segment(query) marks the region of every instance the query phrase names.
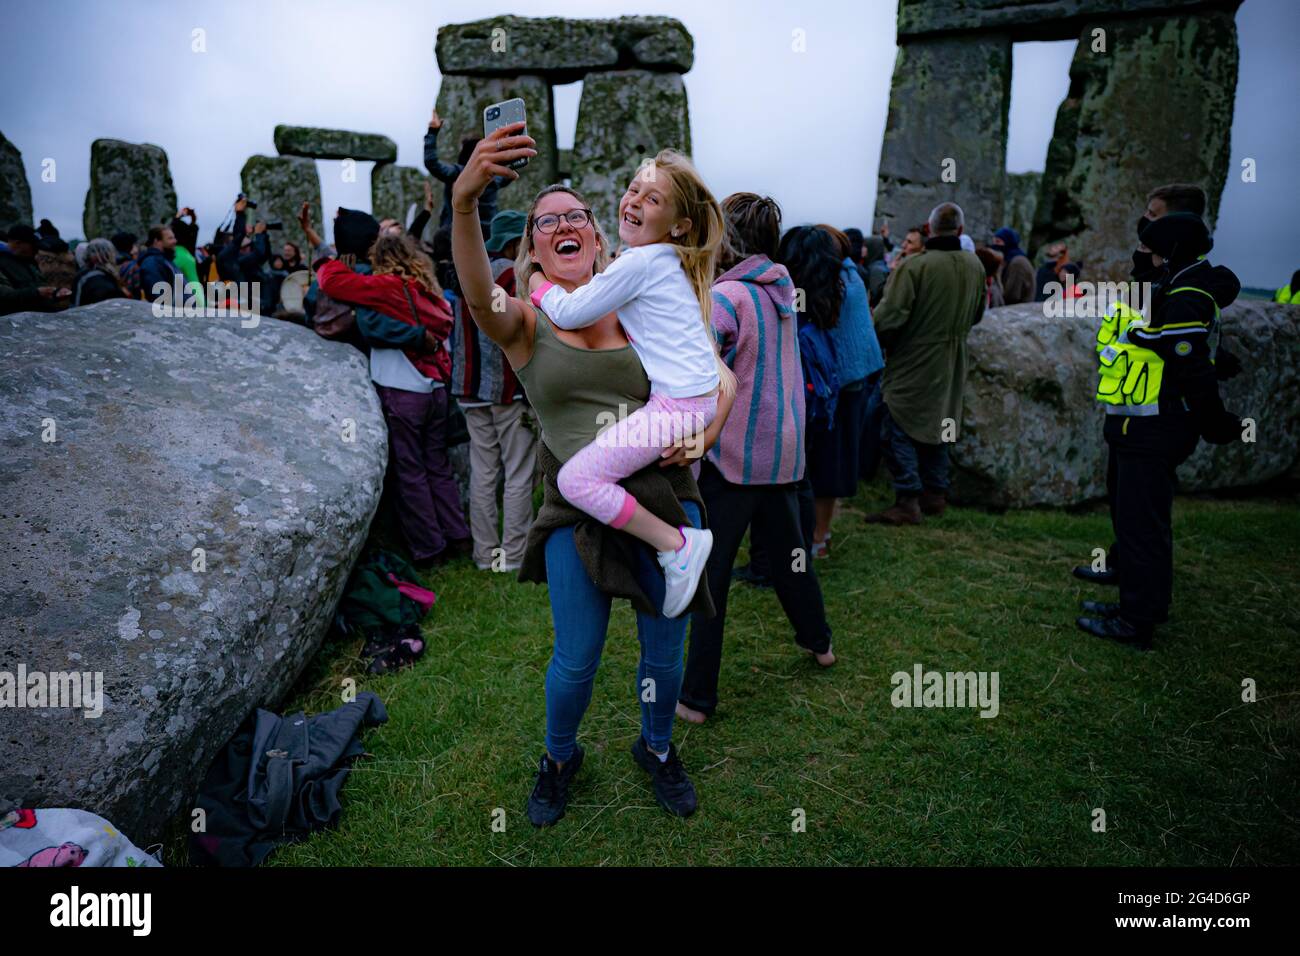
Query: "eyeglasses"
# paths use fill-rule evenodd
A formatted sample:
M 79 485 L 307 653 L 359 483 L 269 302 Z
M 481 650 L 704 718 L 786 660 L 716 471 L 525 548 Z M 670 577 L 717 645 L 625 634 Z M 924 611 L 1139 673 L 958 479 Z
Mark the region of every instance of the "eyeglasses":
M 553 234 L 558 228 L 562 218 L 575 228 L 581 228 L 589 224 L 592 220 L 591 210 L 584 208 L 575 208 L 561 215 L 551 214 L 545 214 L 536 218 L 532 223 L 541 234 Z

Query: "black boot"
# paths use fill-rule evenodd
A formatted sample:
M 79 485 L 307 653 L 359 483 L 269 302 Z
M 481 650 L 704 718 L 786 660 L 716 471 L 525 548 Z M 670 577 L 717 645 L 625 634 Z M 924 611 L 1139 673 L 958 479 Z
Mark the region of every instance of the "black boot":
M 1144 651 L 1152 648 L 1153 627 L 1149 626 L 1136 625 L 1119 615 L 1112 617 L 1101 618 L 1081 617 L 1076 618 L 1076 625 L 1082 630 L 1091 635 L 1115 641 Z
M 1072 574 L 1077 578 L 1095 584 L 1119 586 L 1119 575 L 1115 570 L 1108 568 L 1101 571 L 1094 570 L 1090 565 L 1082 565 L 1073 567 Z
M 1103 618 L 1110 618 L 1119 616 L 1121 612 L 1121 605 L 1117 602 L 1106 602 L 1085 600 L 1080 602 L 1082 609 L 1092 615 Z

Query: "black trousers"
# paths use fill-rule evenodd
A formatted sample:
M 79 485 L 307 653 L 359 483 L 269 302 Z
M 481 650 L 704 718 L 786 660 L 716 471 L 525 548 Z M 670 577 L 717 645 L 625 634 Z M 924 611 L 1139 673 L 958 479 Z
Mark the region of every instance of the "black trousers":
M 1176 468 L 1192 454 L 1200 439 L 1192 417 L 1184 412 L 1147 417 L 1107 416 L 1104 433 L 1108 446 L 1107 488 L 1114 538 L 1108 557 L 1108 566 L 1119 574 L 1121 611 L 1124 617 L 1136 625 L 1154 625 L 1166 622 L 1172 599 L 1173 567 L 1172 503 L 1176 485 Z
M 688 655 L 679 700 L 692 708 L 711 715 L 718 704 L 718 683 L 732 567 L 747 527 L 766 541 L 769 550 L 771 576 L 780 603 L 795 632 L 796 644 L 815 652 L 825 652 L 831 645 L 831 629 L 826 620 L 822 593 L 804 539 L 795 484 L 775 485 L 739 485 L 728 482 L 711 462 L 703 462 L 699 483 L 714 540 L 705 573 L 716 610 L 714 618 L 692 615 Z M 803 549 L 797 570 L 793 550 Z

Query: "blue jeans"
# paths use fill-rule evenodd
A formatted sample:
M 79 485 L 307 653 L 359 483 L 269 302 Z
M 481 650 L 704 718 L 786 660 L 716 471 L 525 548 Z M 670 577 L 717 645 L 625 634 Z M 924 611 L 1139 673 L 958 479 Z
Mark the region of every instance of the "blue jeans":
M 945 493 L 949 490 L 948 459 L 948 446 L 944 444 L 927 444 L 911 438 L 894 420 L 885 406 L 881 415 L 880 437 L 883 456 L 893 479 L 896 494 L 900 496 L 918 496 L 924 491 Z
M 574 753 L 578 728 L 591 698 L 593 684 L 607 634 L 612 598 L 594 585 L 579 558 L 574 541 L 573 526 L 552 531 L 545 544 L 545 558 L 555 636 L 553 652 L 546 678 L 546 750 L 557 763 L 567 761 Z M 635 689 L 641 712 L 642 734 L 651 749 L 661 753 L 668 749 L 683 670 L 683 652 L 690 616 L 684 614 L 673 620 L 637 611 L 637 628 L 641 651 Z M 664 584 L 662 573 L 648 547 L 638 549 L 637 579 L 654 605 L 662 607 Z M 682 502 L 691 526 L 699 527 L 700 513 L 694 502 Z

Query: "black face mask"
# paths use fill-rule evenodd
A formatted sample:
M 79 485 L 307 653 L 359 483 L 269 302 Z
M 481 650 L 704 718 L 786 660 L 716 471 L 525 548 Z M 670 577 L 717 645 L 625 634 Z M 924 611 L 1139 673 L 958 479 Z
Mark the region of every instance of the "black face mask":
M 1133 268 L 1130 273 L 1131 277 L 1139 281 L 1155 282 L 1162 277 L 1165 271 L 1164 267 L 1156 267 L 1153 262 L 1153 254 L 1149 252 L 1136 251 L 1132 254 Z
M 1144 216 L 1137 221 L 1137 233 L 1140 240 L 1141 232 L 1153 221 Z

